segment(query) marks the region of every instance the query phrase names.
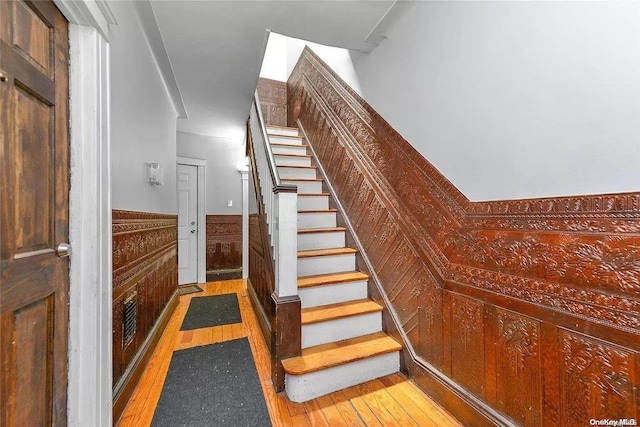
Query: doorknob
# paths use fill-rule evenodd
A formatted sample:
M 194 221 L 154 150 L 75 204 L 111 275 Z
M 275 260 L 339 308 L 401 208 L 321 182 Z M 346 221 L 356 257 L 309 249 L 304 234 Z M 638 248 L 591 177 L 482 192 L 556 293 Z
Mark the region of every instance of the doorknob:
M 60 243 L 56 249 L 56 255 L 59 257 L 66 257 L 70 256 L 71 252 L 71 245 L 68 243 Z
M 191 229 L 190 231 L 191 233 L 195 233 L 196 231 L 196 229 Z

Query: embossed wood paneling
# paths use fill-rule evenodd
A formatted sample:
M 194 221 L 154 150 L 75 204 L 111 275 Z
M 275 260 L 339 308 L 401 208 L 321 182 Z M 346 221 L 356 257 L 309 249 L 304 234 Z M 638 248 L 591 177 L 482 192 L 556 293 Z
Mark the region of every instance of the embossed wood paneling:
M 493 350 L 496 358 L 494 370 L 500 375 L 492 375 L 489 381 L 495 378 L 496 407 L 520 423 L 526 425 L 542 425 L 541 395 L 542 359 L 540 340 L 540 321 L 503 309 L 495 308 L 495 346 Z
M 158 319 L 163 309 L 177 288 L 177 216 L 131 211 L 113 210 L 113 374 L 114 387 L 116 391 L 124 380 L 123 375 L 137 353 Z M 124 302 L 132 297 L 137 301 L 136 332 L 132 340 L 125 342 L 123 338 Z
M 207 271 L 215 270 L 234 269 L 242 268 L 242 215 L 206 215 L 206 267 Z
M 516 423 L 531 426 L 588 423 L 588 418 L 640 418 L 637 366 L 640 350 L 640 193 L 602 195 L 474 203 L 462 194 L 312 52 L 306 48 L 288 82 L 289 126 L 298 119 L 343 208 L 372 271 L 372 284 L 382 293 L 397 326 L 404 331 L 409 371 L 421 386 L 468 424 Z
M 269 79 L 259 78 L 257 88 L 258 94 L 260 101 L 263 117 L 267 125 L 282 126 L 287 126 L 287 83 Z
M 560 344 L 562 348 L 561 404 L 563 408 L 561 421 L 563 425 L 574 426 L 588 425 L 591 419 L 637 419 L 638 401 L 638 392 L 636 388 L 636 363 L 637 355 L 626 349 L 576 333 L 564 330 L 560 334 Z

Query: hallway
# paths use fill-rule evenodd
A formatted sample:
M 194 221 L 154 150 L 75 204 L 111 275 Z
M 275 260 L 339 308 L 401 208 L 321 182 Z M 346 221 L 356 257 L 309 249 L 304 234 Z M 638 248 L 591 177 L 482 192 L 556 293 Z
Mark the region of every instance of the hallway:
M 220 282 L 212 282 L 201 285 L 205 292 L 180 296 L 179 303 L 168 324 L 157 347 L 117 425 L 121 427 L 131 426 L 142 427 L 150 425 L 170 363 L 172 351 L 245 337 L 248 338 L 255 361 L 272 424 L 278 426 L 325 425 L 329 426 L 348 425 L 456 426 L 461 425 L 447 413 L 429 399 L 401 374 L 395 374 L 300 404 L 292 403 L 283 394 L 275 394 L 270 381 L 270 362 L 268 350 L 263 340 L 246 291 L 245 283 L 242 279 Z M 179 331 L 190 302 L 191 298 L 237 292 L 243 323 L 186 331 Z

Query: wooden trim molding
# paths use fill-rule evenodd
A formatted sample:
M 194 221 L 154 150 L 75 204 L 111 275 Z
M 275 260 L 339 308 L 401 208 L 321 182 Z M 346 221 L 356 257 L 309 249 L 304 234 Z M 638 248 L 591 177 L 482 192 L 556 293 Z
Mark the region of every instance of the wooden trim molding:
M 162 331 L 161 323 L 168 319 L 177 301 L 175 292 L 177 288 L 177 216 L 144 212 L 113 210 L 112 214 L 113 312 L 113 384 L 114 406 L 113 419 L 117 420 L 141 372 L 139 365 L 141 360 L 149 357 Z
M 362 262 L 372 275 L 372 295 L 391 308 L 385 315 L 405 343 L 404 368 L 420 386 L 467 424 L 576 425 L 588 424 L 591 418 L 640 418 L 640 193 L 631 193 L 472 203 L 443 176 L 316 55 L 306 47 L 288 82 L 289 126 L 299 122 L 342 207 L 363 255 Z

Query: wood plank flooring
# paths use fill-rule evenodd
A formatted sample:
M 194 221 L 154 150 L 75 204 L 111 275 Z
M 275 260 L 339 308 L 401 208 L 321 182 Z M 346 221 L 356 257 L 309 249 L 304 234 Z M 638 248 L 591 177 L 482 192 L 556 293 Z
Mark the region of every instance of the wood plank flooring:
M 150 425 L 168 369 L 172 354 L 176 350 L 244 337 L 248 338 L 259 375 L 272 424 L 278 426 L 434 426 L 442 427 L 462 425 L 449 414 L 432 401 L 402 374 L 395 374 L 375 380 L 300 404 L 289 401 L 284 394 L 275 394 L 270 379 L 270 361 L 268 351 L 246 292 L 246 283 L 242 280 L 231 280 L 220 282 L 211 282 L 201 286 L 204 292 L 180 296 L 179 304 L 172 316 L 155 351 L 117 425 L 121 427 L 145 427 Z M 191 298 L 210 295 L 237 292 L 243 323 L 186 331 L 179 331 Z

